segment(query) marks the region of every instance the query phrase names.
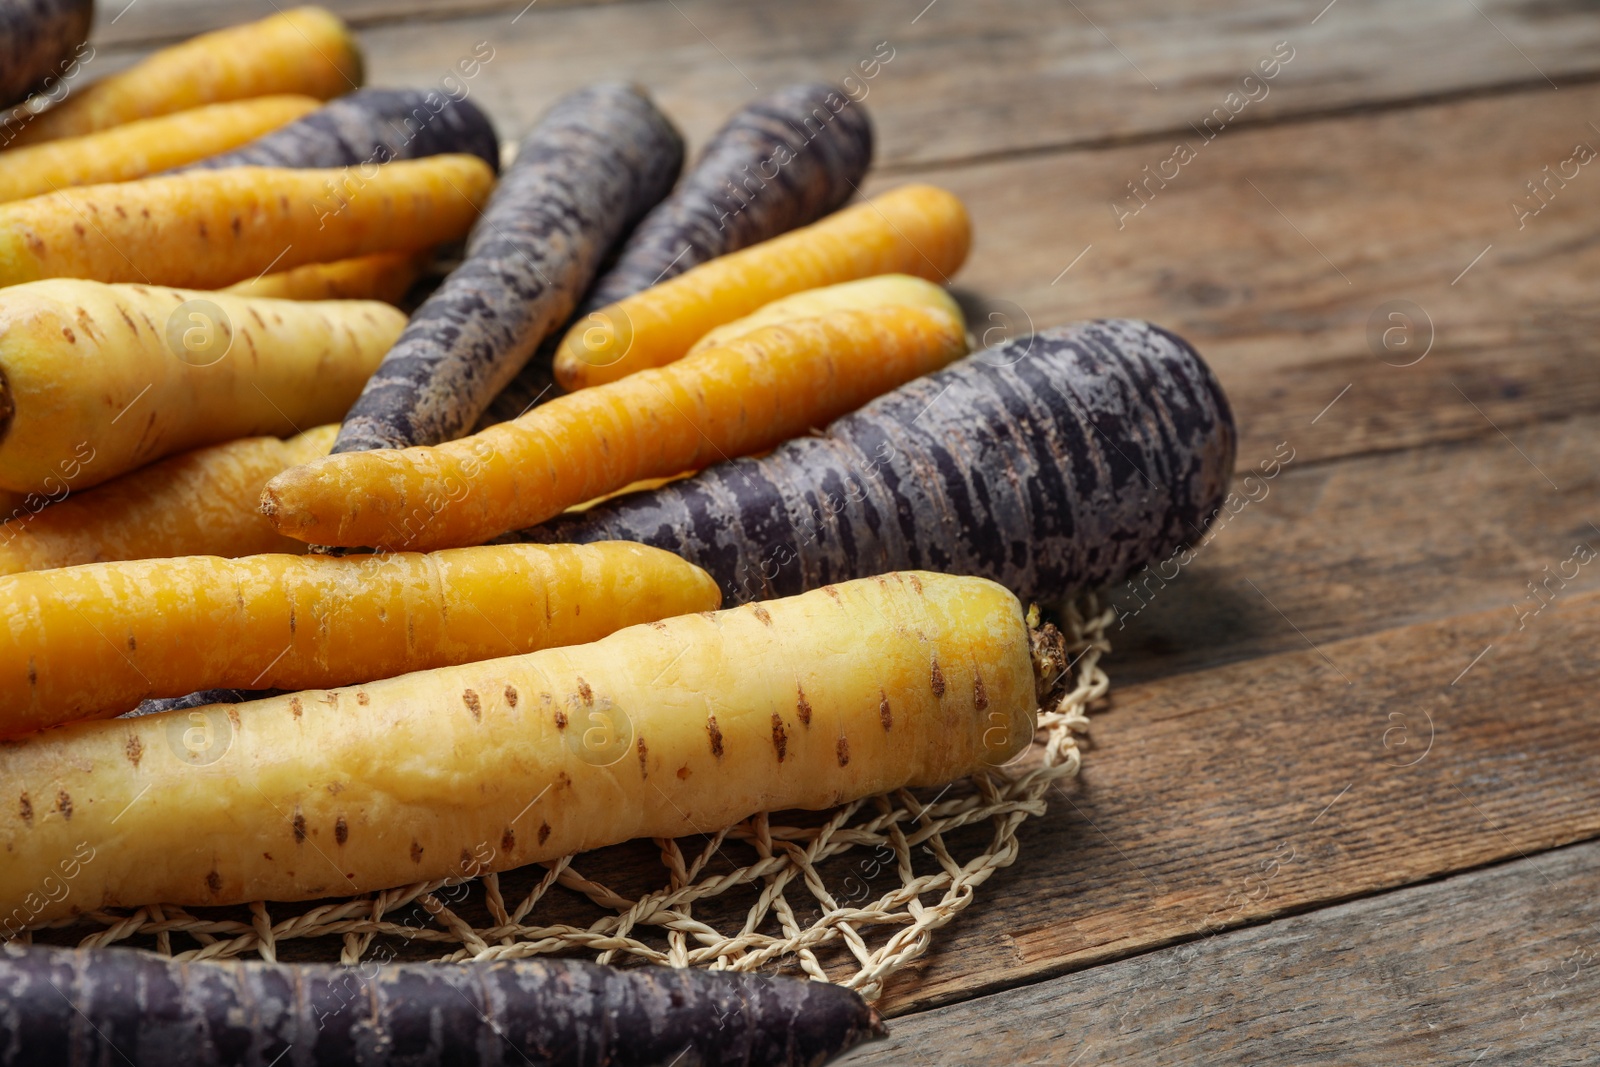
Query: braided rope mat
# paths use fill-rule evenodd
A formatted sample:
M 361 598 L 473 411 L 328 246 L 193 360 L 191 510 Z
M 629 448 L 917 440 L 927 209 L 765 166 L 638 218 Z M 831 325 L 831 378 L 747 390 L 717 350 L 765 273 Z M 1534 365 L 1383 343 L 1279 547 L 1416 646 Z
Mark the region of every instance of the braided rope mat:
M 821 815 L 813 826 L 776 825 L 762 814 L 710 836 L 687 858 L 680 840 L 656 840 L 666 882 L 629 894 L 580 873 L 577 863 L 605 865 L 606 849 L 512 872 L 430 881 L 334 903 L 319 903 L 290 918 L 275 918 L 263 902 L 205 917 L 173 905 L 143 907 L 126 914 L 94 912 L 38 927 L 51 942 L 96 927 L 76 942 L 83 946 L 138 943 L 179 960 L 224 959 L 251 953 L 275 962 L 281 949 L 293 956 L 369 967 L 396 958 L 424 958 L 447 962 L 513 959 L 544 954 L 584 954 L 609 963 L 636 962 L 803 975 L 852 987 L 870 1001 L 882 995 L 886 979 L 927 952 L 933 935 L 970 904 L 979 885 L 1018 856 L 1017 830 L 1026 819 L 1044 814 L 1048 789 L 1078 773 L 1088 710 L 1110 687 L 1098 660 L 1111 649 L 1105 634 L 1115 615 L 1091 597 L 1063 609 L 1060 622 L 1071 677 L 1059 702 L 1041 711 L 1034 744 L 1009 765 L 948 786 L 926 803 L 905 790 L 855 801 Z M 571 892 L 600 917 L 587 924 L 531 921 L 541 902 L 551 911 L 557 886 Z M 544 872 L 509 905 L 505 883 Z M 873 883 L 891 871 L 896 884 L 869 901 Z M 187 936 L 199 946 L 174 952 L 173 935 Z M 273 904 L 277 913 L 307 905 Z

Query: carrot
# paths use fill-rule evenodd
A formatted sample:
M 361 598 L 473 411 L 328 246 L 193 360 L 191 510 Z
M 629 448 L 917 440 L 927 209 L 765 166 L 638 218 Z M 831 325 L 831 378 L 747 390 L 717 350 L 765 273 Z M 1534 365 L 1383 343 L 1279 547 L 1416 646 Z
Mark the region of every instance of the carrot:
M 865 173 L 872 154 L 872 129 L 864 108 L 823 82 L 792 85 L 744 105 L 715 133 L 677 189 L 646 215 L 615 256 L 615 262 L 584 296 L 573 316 L 577 319 L 707 261 L 815 221 L 849 199 Z M 559 337 L 550 337 L 492 403 L 487 412 L 490 423 L 513 419 L 539 401 L 556 396 L 551 364 Z
M 62 479 L 75 492 L 175 452 L 244 436 L 288 433 L 338 418 L 404 325 L 405 315 L 389 305 L 367 301 L 298 302 L 241 298 L 229 294 L 57 279 L 0 290 L 0 488 L 50 494 Z
M 691 346 L 687 354 L 692 355 L 707 348 L 720 346 L 735 338 L 765 327 L 802 319 L 822 316 L 841 309 L 861 310 L 896 305 L 929 307 L 941 309 L 958 318 L 962 315 L 960 306 L 946 290 L 923 279 L 903 274 L 885 274 L 845 283 L 802 291 L 767 304 L 746 316 L 713 329 Z
M 133 66 L 70 93 L 60 103 L 34 115 L 10 142 L 16 146 L 87 134 L 121 124 L 211 104 L 277 94 L 293 94 L 328 99 L 357 88 L 362 78 L 362 58 L 354 37 L 341 20 L 321 7 L 303 6 L 257 21 L 207 33 L 154 53 Z
M 1048 648 L 1051 632 L 1031 633 L 1016 597 L 983 579 L 910 572 L 833 586 L 794 598 L 630 627 L 592 643 L 411 674 L 355 687 L 275 697 L 240 705 L 64 726 L 0 746 L 0 853 L 0 915 L 10 915 L 80 840 L 96 849 L 61 900 L 44 901 L 31 920 L 160 902 L 194 906 L 341 896 L 451 876 L 464 848 L 488 843 L 483 870 L 498 871 L 641 837 L 671 837 L 723 827 L 765 809 L 819 809 L 898 788 L 935 785 L 1003 763 L 1031 742 L 1039 702 L 1056 679 L 1034 669 L 1032 643 Z
M 267 484 L 261 507 L 282 533 L 316 544 L 425 549 L 481 542 L 509 529 L 548 519 L 565 509 L 642 479 L 702 468 L 720 458 L 760 451 L 839 415 L 888 389 L 957 358 L 966 351 L 962 321 L 940 310 L 891 306 L 870 311 L 852 311 L 766 328 L 675 365 L 544 404 L 516 420 L 434 448 L 333 455 L 284 472 Z
M 328 263 L 309 264 L 284 271 L 263 275 L 228 286 L 223 291 L 243 296 L 298 300 L 373 299 L 399 305 L 434 257 L 431 248 L 418 251 L 381 252 Z
M 132 122 L 95 133 L 53 141 L 0 154 L 0 200 L 9 201 L 36 196 L 67 187 L 135 179 L 222 152 L 293 121 L 318 107 L 316 100 L 305 96 L 279 95 L 205 106 L 169 115 Z
M 106 561 L 198 555 L 245 556 L 270 552 L 303 552 L 306 545 L 278 534 L 258 511 L 259 496 L 267 480 L 282 470 L 328 453 L 337 428 L 327 424 L 285 441 L 275 437 L 246 438 L 178 454 L 77 493 L 64 483 L 65 497 L 51 507 L 41 495 L 31 504 L 21 496 L 14 507 L 0 513 L 11 520 L 0 527 L 0 575 Z
M 242 165 L 299 168 L 335 168 L 369 161 L 380 163 L 451 153 L 474 154 L 498 172 L 500 146 L 491 122 L 477 106 L 467 100 L 429 91 L 364 88 L 329 102 L 319 110 L 230 151 L 203 160 L 189 169 L 217 169 Z
M 0 949 L 0 987 L 8 991 L 0 1010 L 0 1065 L 137 1063 L 142 1067 L 338 1067 L 358 1063 L 370 1067 L 435 1064 L 533 1065 L 522 1051 L 536 1055 L 539 1067 L 816 1067 L 886 1032 L 880 1017 L 851 990 L 825 983 L 730 972 L 645 967 L 625 970 L 576 960 L 533 960 L 446 966 L 429 963 L 351 966 L 203 961 L 181 963 L 124 948 L 77 949 L 9 944 Z M 65 874 L 94 864 L 68 855 L 51 883 L 72 887 Z
M 640 90 L 626 85 L 600 84 L 563 97 L 521 143 L 518 154 L 469 241 L 463 262 L 419 309 L 346 418 L 334 448 L 335 453 L 436 444 L 469 432 L 478 416 L 547 335 L 564 323 L 612 244 L 643 213 L 670 190 L 682 163 L 680 134 Z
M 988 577 L 1028 600 L 1056 600 L 1074 591 L 1106 586 L 1146 566 L 1191 559 L 1187 551 L 1222 505 L 1233 468 L 1237 436 L 1228 401 L 1207 365 L 1183 339 L 1147 323 L 1115 319 L 1056 328 L 969 357 L 941 372 L 911 382 L 832 423 L 823 434 L 786 442 L 764 458 L 720 463 L 689 479 L 599 505 L 580 516 L 559 519 L 524 535 L 535 541 L 636 540 L 672 551 L 705 568 L 718 580 L 730 604 L 785 594 L 896 568 L 926 568 Z
M 12 0 L 0 6 L 0 107 L 7 107 L 17 102 L 47 78 L 69 65 L 66 61 L 88 38 L 94 11 L 93 0 Z
M 243 167 L 81 187 L 0 205 L 0 286 L 51 277 L 74 277 L 215 289 L 262 272 L 386 251 L 421 248 L 461 237 L 470 227 L 494 180 L 489 166 L 473 156 L 445 155 L 340 171 Z
M 509 545 L 378 556 L 321 557 L 272 554 L 229 560 L 206 556 L 101 563 L 0 577 L 0 738 L 72 720 L 113 716 L 149 697 L 171 697 L 206 688 L 255 687 L 298 689 L 350 684 L 420 670 L 599 639 L 621 627 L 719 606 L 721 596 L 705 572 L 659 550 L 623 542 L 582 546 Z
M 849 200 L 864 176 L 872 156 L 872 128 L 864 108 L 827 83 L 803 83 L 786 87 L 744 105 L 715 133 L 678 189 L 646 216 L 625 244 L 614 266 L 598 281 L 591 296 L 591 309 L 613 303 L 710 260 L 769 239 L 819 219 Z
M 609 382 L 639 370 L 662 366 L 682 357 L 696 340 L 713 328 L 753 312 L 763 304 L 798 291 L 884 273 L 900 272 L 942 281 L 959 268 L 970 246 L 970 224 L 962 203 L 952 194 L 929 185 L 910 185 L 886 193 L 799 230 L 708 262 L 675 278 L 594 312 L 569 329 L 555 358 L 555 379 L 568 390 Z

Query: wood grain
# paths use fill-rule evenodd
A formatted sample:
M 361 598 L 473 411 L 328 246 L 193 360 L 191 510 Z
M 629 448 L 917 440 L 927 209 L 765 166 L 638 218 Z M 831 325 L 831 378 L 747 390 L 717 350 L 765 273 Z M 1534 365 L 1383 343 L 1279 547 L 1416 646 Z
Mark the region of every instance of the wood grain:
M 1320 4 L 1272 0 L 1244 12 L 1216 0 L 1058 3 L 1047 0 L 1000 0 L 980 5 L 951 2 L 860 5 L 841 0 L 799 5 L 702 0 L 592 4 L 550 0 L 329 0 L 328 6 L 361 27 L 373 85 L 422 87 L 436 82 L 443 67 L 484 39 L 498 50 L 482 98 L 508 139 L 520 138 L 556 97 L 596 79 L 619 78 L 646 83 L 697 145 L 740 103 L 789 81 L 843 78 L 887 40 L 895 56 L 867 86 L 882 136 L 880 160 L 907 165 L 1114 141 L 1198 125 L 1281 40 L 1295 56 L 1237 116 L 1243 124 L 1512 84 L 1563 85 L 1595 74 L 1600 28 L 1587 7 L 1539 0 L 1414 0 L 1405 4 L 1343 0 L 1312 24 Z M 275 1 L 103 0 L 94 40 L 106 47 L 143 47 L 273 12 Z
M 1081 779 L 1020 833 L 1021 860 L 985 885 L 983 905 L 946 930 L 938 951 L 892 980 L 884 1007 L 895 1014 L 1144 952 L 1180 940 L 1600 836 L 1600 742 L 1587 713 L 1600 663 L 1600 596 L 1593 593 L 1556 601 L 1523 630 L 1507 633 L 1507 612 L 1472 613 L 1114 691 L 1113 711 L 1099 718 Z
M 1600 1039 L 1600 948 L 1600 905 L 1592 889 L 1600 877 L 1600 844 L 1589 843 L 1163 950 L 1089 971 L 895 1021 L 888 1042 L 864 1047 L 840 1062 L 851 1067 L 898 1064 L 1046 1063 L 1092 1067 L 1233 1063 L 1291 1063 L 1304 1067 L 1390 1063 L 1515 1067 L 1589 1064 Z
M 1477 439 L 1304 466 L 1299 455 L 1273 479 L 1260 474 L 1235 479 L 1237 515 L 1225 514 L 1186 567 L 1168 560 L 1105 593 L 1118 615 L 1107 668 L 1118 687 L 1163 677 L 1466 612 L 1498 611 L 1507 627 L 1539 604 L 1528 588 L 1565 569 L 1571 577 L 1539 595 L 1562 597 L 1600 588 L 1600 565 L 1566 564 L 1581 541 L 1600 554 L 1600 520 L 1600 417 L 1586 416 L 1516 430 L 1516 444 L 1494 433 Z
M 1142 145 L 924 172 L 967 200 L 974 220 L 974 250 L 955 283 L 977 294 L 972 327 L 991 336 L 1088 317 L 1125 316 L 1153 319 L 1190 339 L 1211 363 L 1234 402 L 1244 463 L 1269 456 L 1276 442 L 1289 439 L 1305 461 L 1482 434 L 1600 407 L 1600 376 L 1592 371 L 1600 345 L 1592 282 L 1600 269 L 1600 163 L 1585 167 L 1520 231 L 1510 201 L 1527 194 L 1524 183 L 1568 158 L 1576 141 L 1600 147 L 1588 116 L 1600 114 L 1600 86 L 1530 93 L 1221 135 L 1119 230 L 1108 203 L 1171 150 Z M 1391 301 L 1411 300 L 1417 329 L 1392 333 L 1393 352 L 1369 340 L 1369 320 Z M 1426 343 L 1430 319 L 1434 344 L 1421 361 L 1404 367 Z M 893 184 L 881 177 L 868 190 Z

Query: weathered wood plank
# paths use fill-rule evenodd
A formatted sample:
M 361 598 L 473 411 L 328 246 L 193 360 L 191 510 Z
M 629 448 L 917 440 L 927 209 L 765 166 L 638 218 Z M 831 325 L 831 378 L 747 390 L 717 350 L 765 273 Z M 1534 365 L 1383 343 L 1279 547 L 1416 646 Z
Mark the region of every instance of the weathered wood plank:
M 1520 229 L 1512 200 L 1538 205 L 1524 184 L 1571 157 L 1575 142 L 1600 147 L 1588 116 L 1600 113 L 1600 87 L 1526 93 L 1381 114 L 1221 134 L 1119 226 L 1107 203 L 1172 151 L 1145 145 L 936 170 L 926 175 L 966 198 L 974 216 L 975 248 L 958 286 L 1013 302 L 986 324 L 999 336 L 1009 319 L 1042 326 L 1081 318 L 1124 315 L 1154 319 L 1192 339 L 1216 370 L 1235 404 L 1246 463 L 1266 457 L 1288 439 L 1305 461 L 1471 435 L 1600 408 L 1600 376 L 1591 371 L 1600 348 L 1591 284 L 1600 267 L 1600 165 L 1570 166 L 1576 178 L 1550 187 L 1549 203 Z M 1402 299 L 1421 307 L 1411 332 L 1379 311 Z M 1434 344 L 1421 361 L 1405 367 L 1426 345 L 1430 320 Z
M 889 1041 L 859 1050 L 844 1061 L 852 1067 L 895 1064 L 1070 1063 L 1086 1067 L 1212 1063 L 1291 1063 L 1305 1067 L 1359 1063 L 1472 1064 L 1476 1067 L 1590 1064 L 1600 1043 L 1599 904 L 1593 890 L 1600 873 L 1600 844 L 1589 843 L 1163 950 L 1100 968 L 895 1021 Z
M 1494 611 L 1412 626 L 1116 691 L 1114 711 L 1099 718 L 1081 779 L 1022 833 L 1022 860 L 987 883 L 983 904 L 947 930 L 937 951 L 893 980 L 885 1004 L 895 1014 L 1098 964 L 1203 934 L 1600 836 L 1600 741 L 1590 721 L 1594 678 L 1600 670 L 1600 594 L 1556 600 L 1521 631 L 1506 632 L 1507 612 Z
M 1274 478 L 1253 475 L 1235 481 L 1237 514 L 1226 514 L 1185 565 L 1181 557 L 1157 565 L 1105 594 L 1119 615 L 1107 667 L 1118 687 L 1399 626 L 1470 612 L 1498 611 L 1507 628 L 1540 604 L 1528 588 L 1558 574 L 1545 598 L 1600 589 L 1600 567 L 1567 563 L 1580 543 L 1600 554 L 1600 514 L 1593 505 L 1600 474 L 1600 417 L 1586 417 L 1516 430 L 1516 445 L 1494 433 L 1476 440 L 1302 466 L 1298 456 Z
M 888 163 L 916 164 L 1137 137 L 1202 123 L 1282 40 L 1293 57 L 1275 78 L 1246 88 L 1257 100 L 1233 105 L 1239 124 L 1508 84 L 1561 84 L 1595 73 L 1600 27 L 1586 9 L 1532 0 L 1418 0 L 1402 5 L 1344 0 L 1312 23 L 1321 5 L 1277 0 L 1241 12 L 1217 1 L 1059 4 L 1045 0 L 1013 0 L 975 5 L 950 2 L 859 5 L 843 0 L 801 5 L 708 0 L 593 5 L 564 0 L 447 0 L 330 0 L 329 6 L 361 26 L 378 84 L 425 85 L 437 80 L 436 69 L 485 39 L 497 49 L 497 68 L 486 82 L 483 97 L 509 137 L 519 137 L 558 94 L 602 77 L 635 80 L 651 87 L 696 143 L 757 89 L 804 78 L 843 78 L 887 41 L 894 57 L 868 84 Z M 274 12 L 274 0 L 222 4 L 201 0 L 103 0 L 95 39 L 108 47 L 138 47 Z

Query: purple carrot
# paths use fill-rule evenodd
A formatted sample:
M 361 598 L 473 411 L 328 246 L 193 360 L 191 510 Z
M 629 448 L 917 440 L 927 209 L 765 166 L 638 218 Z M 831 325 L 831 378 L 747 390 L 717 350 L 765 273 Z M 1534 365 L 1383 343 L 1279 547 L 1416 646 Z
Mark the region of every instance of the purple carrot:
M 70 949 L 10 944 L 0 947 L 0 1067 L 42 1064 L 130 1064 L 136 1067 L 310 1067 L 353 1064 L 375 1067 L 469 1064 L 512 1067 L 586 1067 L 818 1065 L 886 1032 L 879 1017 L 852 991 L 826 984 L 743 974 L 644 967 L 622 969 L 566 960 L 463 964 L 326 965 L 211 961 L 180 964 L 133 948 Z
M 645 217 L 620 251 L 616 261 L 585 296 L 576 319 L 716 257 L 756 244 L 820 219 L 850 199 L 872 161 L 873 131 L 864 107 L 828 83 L 794 84 L 745 105 L 714 135 L 678 189 Z M 547 348 L 534 357 L 491 408 L 487 422 L 513 419 L 537 399 L 555 394 L 549 365 L 560 330 Z
M 363 88 L 336 99 L 297 120 L 230 151 L 189 165 L 182 170 L 254 166 L 302 168 L 335 168 L 450 153 L 474 154 L 498 171 L 500 146 L 491 122 L 475 104 L 434 91 Z
M 55 89 L 41 84 L 53 75 L 59 79 L 72 65 L 71 57 L 87 40 L 94 13 L 93 0 L 0 0 L 0 107 L 10 107 L 36 89 L 45 88 L 53 95 Z
M 603 83 L 564 96 L 528 135 L 469 238 L 463 262 L 419 308 L 346 417 L 332 451 L 342 452 L 436 444 L 468 433 L 478 417 L 545 338 L 565 322 L 597 272 L 607 248 L 670 189 L 682 165 L 682 137 L 638 88 Z
M 914 381 L 833 422 L 822 435 L 793 440 L 761 458 L 733 460 L 652 491 L 635 493 L 519 535 L 541 542 L 633 540 L 668 549 L 708 570 L 732 603 L 792 595 L 822 585 L 896 570 L 925 569 L 989 577 L 1029 600 L 1051 600 L 1111 583 L 1197 539 L 1222 503 L 1235 458 L 1236 432 L 1228 402 L 1210 369 L 1184 340 L 1147 322 L 1107 320 L 1056 328 L 978 353 L 940 372 Z

